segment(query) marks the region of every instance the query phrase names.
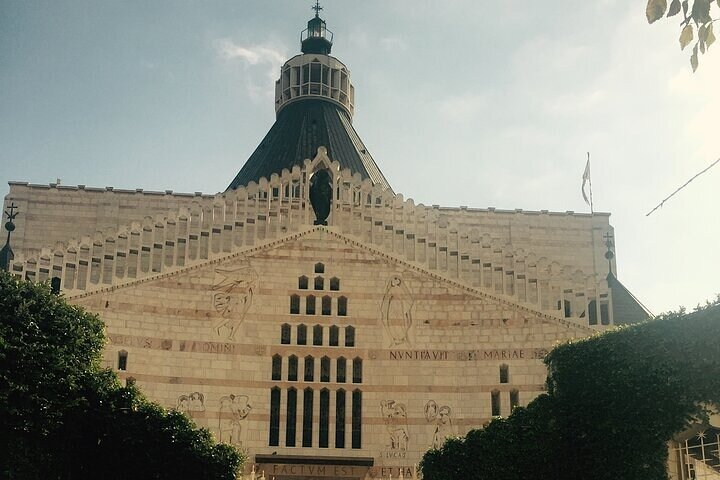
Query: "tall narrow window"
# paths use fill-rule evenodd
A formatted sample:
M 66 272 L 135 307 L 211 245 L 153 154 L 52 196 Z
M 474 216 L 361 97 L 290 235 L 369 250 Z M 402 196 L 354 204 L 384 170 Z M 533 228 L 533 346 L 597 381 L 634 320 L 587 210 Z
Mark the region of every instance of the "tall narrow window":
M 337 363 L 336 368 L 337 368 L 336 377 L 336 382 L 341 383 L 346 383 L 346 360 L 344 357 L 340 357 L 337 359 Z
M 306 325 L 302 324 L 301 324 L 297 326 L 297 344 L 300 345 L 306 345 L 307 343 L 307 329 Z
M 306 356 L 304 360 L 304 381 L 308 382 L 312 382 L 314 379 L 314 358 L 311 356 Z
M 324 265 L 323 263 L 316 263 L 314 267 L 314 272 L 317 273 L 323 273 L 325 272 Z
M 502 383 L 509 383 L 509 369 L 508 365 L 504 364 L 501 364 L 499 368 L 499 382 Z
M 120 350 L 118 353 L 118 370 L 123 370 L 123 371 L 127 370 L 127 366 L 128 352 L 124 350 Z
M 324 296 L 322 299 L 322 315 L 331 315 L 331 305 L 332 301 L 330 296 Z
M 321 359 L 321 371 L 320 382 L 330 382 L 330 358 L 324 355 Z
M 362 359 L 357 357 L 353 359 L 353 383 L 361 383 L 362 381 Z
M 339 389 L 336 393 L 336 414 L 335 437 L 335 448 L 345 448 L 345 427 L 346 405 L 346 395 L 345 390 Z
M 596 300 L 591 300 L 588 304 L 588 314 L 589 324 L 592 325 L 597 325 L 597 304 Z
M 491 416 L 500 416 L 501 413 L 500 392 L 494 389 L 491 393 Z
M 511 412 L 512 414 L 512 410 L 519 406 L 519 391 L 515 389 L 514 389 L 510 391 L 510 406 Z
M 287 392 L 287 404 L 286 427 L 286 446 L 293 447 L 296 445 L 296 433 L 297 411 L 297 389 L 290 387 Z
M 269 441 L 269 446 L 279 446 L 279 432 L 280 410 L 280 390 L 277 386 L 271 389 L 270 400 L 270 418 Z
M 343 296 L 342 296 L 338 298 L 337 311 L 338 316 L 347 316 L 347 298 Z
M 299 295 L 291 295 L 290 298 L 290 313 L 293 314 L 299 314 L 300 312 L 300 299 Z
M 314 315 L 316 310 L 315 305 L 315 297 L 312 295 L 310 295 L 306 297 L 306 314 L 309 315 Z
M 282 357 L 279 355 L 274 355 L 272 358 L 272 380 L 281 380 L 282 374 Z
M 298 280 L 298 288 L 301 289 L 308 289 L 308 277 L 306 276 L 300 276 Z
M 601 324 L 604 325 L 609 325 L 610 323 L 608 304 L 607 302 L 601 302 L 600 307 Z
M 288 381 L 297 381 L 298 377 L 298 359 L 296 355 L 291 355 L 288 359 Z
M 303 423 L 302 446 L 305 447 L 312 447 L 313 412 L 313 399 L 314 397 L 312 388 L 306 388 L 304 391 L 303 416 Z
M 321 276 L 316 276 L 314 280 L 314 289 L 317 290 L 323 290 L 324 288 L 324 278 Z
M 322 389 L 320 392 L 320 400 L 319 423 L 319 448 L 328 448 L 329 444 L 329 389 Z
M 332 346 L 338 346 L 339 344 L 339 327 L 332 325 L 329 329 L 329 345 Z
M 347 326 L 345 329 L 345 346 L 348 347 L 354 347 L 355 345 L 355 328 L 351 326 Z
M 321 346 L 323 343 L 323 327 L 320 325 L 315 325 L 313 328 L 313 345 L 317 346 Z
M 281 327 L 281 344 L 290 344 L 291 342 L 291 328 L 289 324 L 283 324 Z
M 352 394 L 352 449 L 361 449 L 361 440 L 362 432 L 361 434 L 362 422 L 362 394 L 360 390 L 354 390 Z
M 340 287 L 340 280 L 336 277 L 332 277 L 330 280 L 330 290 L 333 291 L 339 291 Z

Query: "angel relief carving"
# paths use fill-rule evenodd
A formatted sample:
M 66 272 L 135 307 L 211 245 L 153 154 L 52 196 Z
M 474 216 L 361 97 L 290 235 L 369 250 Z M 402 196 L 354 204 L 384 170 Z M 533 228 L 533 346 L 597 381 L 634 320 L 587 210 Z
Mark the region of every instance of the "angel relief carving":
M 214 329 L 219 336 L 225 335 L 227 339 L 234 340 L 238 330 L 244 318 L 252 303 L 254 293 L 257 288 L 258 274 L 246 260 L 241 265 L 225 268 L 216 268 L 212 291 L 212 303 L 214 309 L 220 317 L 214 324 Z
M 410 291 L 406 285 L 404 280 L 401 276 L 396 274 L 391 276 L 387 283 L 381 306 L 382 319 L 383 325 L 387 334 L 390 338 L 390 347 L 411 344 L 409 333 L 412 326 L 412 309 L 414 300 Z

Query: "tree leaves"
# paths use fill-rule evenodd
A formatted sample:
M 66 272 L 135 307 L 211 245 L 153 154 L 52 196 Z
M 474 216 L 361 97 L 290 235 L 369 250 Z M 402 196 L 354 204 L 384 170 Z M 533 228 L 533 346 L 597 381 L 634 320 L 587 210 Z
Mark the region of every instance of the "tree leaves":
M 698 45 L 697 43 L 693 49 L 693 52 L 690 58 L 691 66 L 694 73 L 697 70 L 698 66 Z
M 671 17 L 679 13 L 681 9 L 681 4 L 680 0 L 672 0 L 667 15 L 667 17 Z
M 694 0 L 691 13 L 692 18 L 696 24 L 704 24 L 712 21 L 710 14 L 710 0 Z
M 694 36 L 694 31 L 692 25 L 688 24 L 683 29 L 680 36 L 679 41 L 682 50 L 693 40 Z
M 706 32 L 706 38 L 705 40 L 706 48 L 709 49 L 711 45 L 715 42 L 715 37 L 713 31 L 713 24 L 711 23 L 707 25 Z
M 667 0 L 649 0 L 646 9 L 646 15 L 647 19 L 650 24 L 663 17 L 664 14 L 667 8 Z

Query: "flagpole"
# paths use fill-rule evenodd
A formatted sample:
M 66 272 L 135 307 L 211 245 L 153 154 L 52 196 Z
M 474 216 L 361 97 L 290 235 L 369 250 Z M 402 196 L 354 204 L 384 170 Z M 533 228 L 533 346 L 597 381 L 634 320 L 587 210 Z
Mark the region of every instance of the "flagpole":
M 590 204 L 591 210 L 591 214 L 595 213 L 594 212 L 593 202 L 592 185 L 591 175 L 590 174 L 588 180 L 589 184 Z M 588 166 L 590 162 L 590 152 L 587 152 L 588 162 Z

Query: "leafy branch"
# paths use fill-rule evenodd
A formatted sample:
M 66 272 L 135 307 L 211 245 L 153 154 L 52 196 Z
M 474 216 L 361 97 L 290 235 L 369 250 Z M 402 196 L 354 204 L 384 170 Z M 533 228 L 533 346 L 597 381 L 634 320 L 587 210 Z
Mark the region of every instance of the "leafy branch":
M 720 0 L 694 0 L 691 7 L 688 0 L 672 0 L 668 8 L 667 0 L 648 0 L 646 11 L 647 20 L 651 24 L 664 16 L 668 18 L 678 15 L 682 10 L 683 20 L 679 23 L 682 28 L 679 39 L 680 46 L 682 51 L 694 41 L 690 61 L 694 73 L 699 66 L 698 53 L 705 54 L 716 39 L 713 29 L 713 23 L 718 20 L 711 17 L 711 9 L 720 8 Z M 694 35 L 697 30 L 697 37 Z

